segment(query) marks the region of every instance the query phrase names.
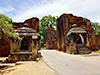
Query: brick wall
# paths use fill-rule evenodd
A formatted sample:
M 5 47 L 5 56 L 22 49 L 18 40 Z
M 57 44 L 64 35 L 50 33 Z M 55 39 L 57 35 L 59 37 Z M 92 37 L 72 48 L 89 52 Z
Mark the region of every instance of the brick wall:
M 96 35 L 96 37 L 99 48 L 100 50 L 100 35 Z
M 2 39 L 0 39 L 0 56 L 8 56 L 10 53 L 10 47 L 12 50 L 12 48 L 16 48 L 17 47 L 13 47 L 11 48 L 10 45 L 12 46 L 16 46 L 15 45 L 11 43 L 11 45 L 10 42 L 11 40 L 8 38 L 7 37 L 5 34 L 2 34 Z M 29 25 L 27 26 L 37 31 L 38 33 L 39 31 L 39 19 L 35 17 L 32 18 L 28 19 L 23 22 L 17 22 L 19 23 L 15 22 L 12 24 L 14 25 L 13 28 L 16 29 L 21 28 L 25 22 L 26 23 Z
M 72 14 L 63 14 L 57 19 L 56 23 L 57 21 L 57 32 L 58 38 L 57 36 L 58 41 L 57 46 L 58 44 L 58 50 L 61 50 L 65 52 L 66 50 L 65 38 L 65 34 L 66 35 L 68 31 L 71 27 L 73 24 L 77 24 L 77 26 L 87 31 L 89 35 L 90 39 L 91 50 L 97 50 L 98 48 L 97 42 L 94 31 L 91 26 L 91 24 L 90 20 L 86 19 L 84 21 L 82 17 L 75 16 Z
M 10 39 L 5 35 L 4 34 L 2 31 L 2 38 L 0 40 L 0 56 L 8 56 L 10 53 Z
M 29 28 L 31 28 L 37 31 L 38 33 L 39 31 L 39 19 L 35 17 L 28 19 L 23 22 L 13 22 L 13 26 L 14 24 L 13 28 L 16 29 L 21 28 L 25 22 L 26 23 L 27 23 Z
M 53 30 L 55 29 L 49 28 L 46 30 L 46 49 L 57 49 L 57 31 Z

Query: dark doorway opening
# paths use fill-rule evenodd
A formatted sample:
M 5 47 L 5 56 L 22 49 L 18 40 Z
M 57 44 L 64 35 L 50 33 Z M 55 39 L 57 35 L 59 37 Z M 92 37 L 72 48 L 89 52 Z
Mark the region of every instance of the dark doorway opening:
M 80 36 L 78 36 L 77 39 L 77 44 L 82 44 L 82 40 Z
M 29 48 L 29 43 L 27 38 L 25 36 L 21 42 L 21 49 L 22 51 L 30 49 Z

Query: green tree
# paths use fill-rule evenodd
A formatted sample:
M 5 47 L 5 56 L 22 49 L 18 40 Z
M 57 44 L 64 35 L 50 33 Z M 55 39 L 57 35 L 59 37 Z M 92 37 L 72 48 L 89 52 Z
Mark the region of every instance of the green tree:
M 59 16 L 54 17 L 56 16 L 47 15 L 49 16 L 43 16 L 42 19 L 39 20 L 39 33 L 41 36 L 41 46 L 43 47 L 46 42 L 46 29 L 51 28 L 55 29 L 56 31 L 56 20 L 58 17 Z
M 12 19 L 11 19 L 6 16 L 2 14 L 0 14 L 0 40 L 2 36 L 2 35 L 1 31 L 9 37 L 11 37 L 15 39 L 17 38 L 20 39 L 16 34 L 14 34 L 15 31 L 12 26 L 12 21 L 13 23 Z
M 100 24 L 97 22 L 91 22 L 92 29 L 93 27 L 95 32 L 96 35 L 100 34 Z
M 97 22 L 91 22 L 92 29 L 93 27 L 95 32 L 96 35 L 100 35 L 100 24 Z M 83 18 L 83 20 L 87 19 L 88 18 Z

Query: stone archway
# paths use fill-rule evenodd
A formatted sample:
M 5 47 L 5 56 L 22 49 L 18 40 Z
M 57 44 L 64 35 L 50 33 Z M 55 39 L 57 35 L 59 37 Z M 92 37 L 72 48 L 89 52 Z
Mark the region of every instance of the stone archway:
M 77 38 L 77 44 L 84 44 L 84 39 L 82 35 L 80 33 Z
M 25 37 L 24 37 L 21 42 L 21 51 L 24 51 L 29 49 L 29 42 L 27 38 Z

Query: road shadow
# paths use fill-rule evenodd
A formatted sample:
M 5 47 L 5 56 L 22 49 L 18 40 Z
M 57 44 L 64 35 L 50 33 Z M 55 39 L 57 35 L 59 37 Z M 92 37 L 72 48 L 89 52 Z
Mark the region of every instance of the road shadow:
M 0 66 L 0 75 L 6 74 L 12 72 L 10 71 L 15 71 L 17 69 L 12 68 L 15 66 Z

